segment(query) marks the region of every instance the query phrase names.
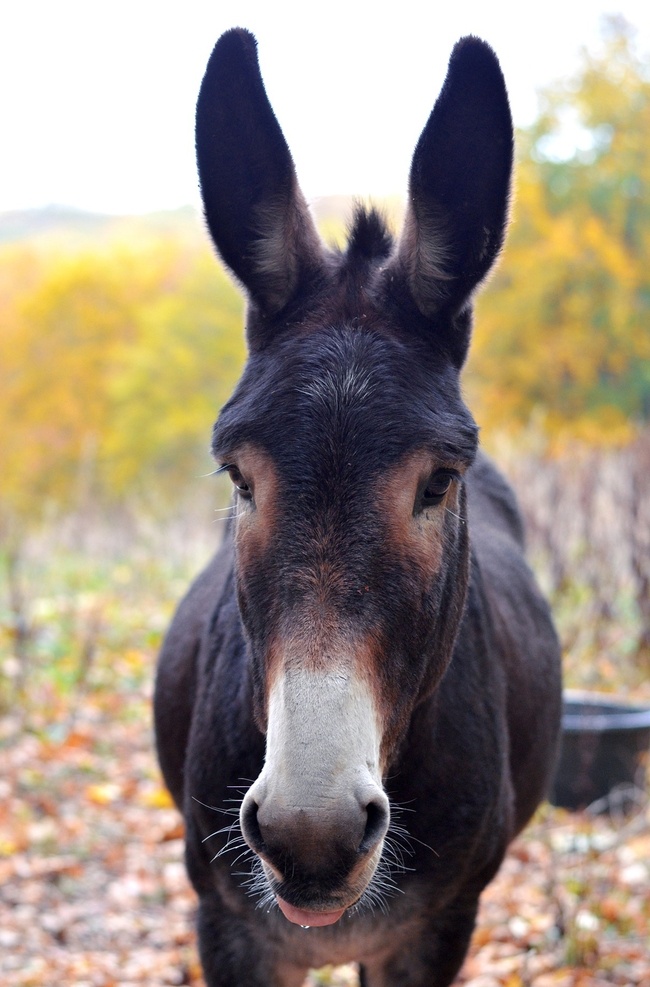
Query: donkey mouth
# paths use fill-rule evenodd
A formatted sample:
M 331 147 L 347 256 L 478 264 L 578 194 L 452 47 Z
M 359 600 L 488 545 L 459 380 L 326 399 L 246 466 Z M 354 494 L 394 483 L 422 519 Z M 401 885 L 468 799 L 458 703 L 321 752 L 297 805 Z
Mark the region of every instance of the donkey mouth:
M 304 876 L 301 882 L 296 874 L 291 881 L 284 880 L 282 874 L 274 869 L 262 858 L 262 866 L 270 889 L 281 912 L 288 921 L 304 927 L 321 927 L 335 924 L 350 909 L 357 905 L 372 881 L 377 867 L 377 858 L 380 854 L 376 853 L 358 865 L 343 883 L 333 881 L 331 875 L 319 882 Z M 295 905 L 288 899 L 294 899 Z
M 320 881 L 313 875 L 293 874 L 291 880 L 286 880 L 283 874 L 261 856 L 260 858 L 267 885 L 284 917 L 290 922 L 305 927 L 320 927 L 332 925 L 339 921 L 345 912 L 357 905 L 373 881 L 381 853 L 381 845 L 364 860 L 358 861 L 344 880 L 331 874 L 320 875 Z
M 280 897 L 276 896 L 277 903 L 280 909 L 287 920 L 303 927 L 320 927 L 334 924 L 339 920 L 346 910 L 345 908 L 325 912 L 321 911 L 315 911 L 298 908 L 285 901 Z

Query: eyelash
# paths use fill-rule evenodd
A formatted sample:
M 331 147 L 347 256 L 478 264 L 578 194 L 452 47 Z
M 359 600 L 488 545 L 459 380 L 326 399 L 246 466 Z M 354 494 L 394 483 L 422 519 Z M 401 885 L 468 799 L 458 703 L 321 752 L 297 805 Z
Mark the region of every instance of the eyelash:
M 458 475 L 455 471 L 447 469 L 441 469 L 434 472 L 428 481 L 420 496 L 417 510 L 421 511 L 428 508 L 437 506 L 443 501 L 451 486 Z M 226 463 L 220 466 L 216 472 L 228 472 L 238 496 L 247 501 L 252 500 L 252 489 L 245 480 L 235 464 Z
M 430 477 L 420 496 L 418 506 L 419 510 L 437 506 L 443 501 L 449 490 L 454 480 L 459 476 L 454 470 L 446 469 L 438 469 Z
M 252 491 L 250 487 L 246 482 L 237 467 L 233 464 L 225 464 L 220 467 L 220 471 L 224 471 L 228 472 L 231 480 L 235 488 L 238 495 L 245 500 L 252 500 Z

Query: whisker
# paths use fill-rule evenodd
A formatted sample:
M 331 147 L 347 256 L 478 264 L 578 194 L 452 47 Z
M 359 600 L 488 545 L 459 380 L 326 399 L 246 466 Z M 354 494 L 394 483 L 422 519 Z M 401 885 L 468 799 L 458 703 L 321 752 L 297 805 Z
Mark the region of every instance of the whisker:
M 213 471 L 206 474 L 199 474 L 197 478 L 207 478 L 218 475 L 226 471 L 230 468 L 232 464 L 224 464 Z
M 391 814 L 394 816 L 398 816 L 403 812 L 414 812 L 417 810 L 410 805 L 416 801 L 416 799 L 412 799 L 405 802 L 398 803 L 393 801 L 389 791 L 388 794 L 391 800 L 390 803 Z
M 418 838 L 413 836 L 412 834 L 408 834 L 408 838 L 419 844 L 423 847 L 431 852 L 437 857 L 439 858 L 440 854 L 433 848 Z
M 192 800 L 196 802 L 200 805 L 213 811 L 218 812 L 225 815 L 233 815 L 235 811 L 230 808 L 226 809 L 219 807 L 214 806 L 203 802 L 199 799 L 191 795 Z
M 400 845 L 411 857 L 414 851 L 407 845 L 410 843 L 418 843 L 439 858 L 438 852 L 433 848 L 418 838 L 412 835 L 409 831 L 402 823 L 398 821 L 400 814 L 404 812 L 412 812 L 417 811 L 404 804 L 391 804 L 391 819 L 387 834 L 393 837 L 393 843 L 397 840 L 402 841 Z
M 210 862 L 213 862 L 227 852 L 239 849 L 242 847 L 242 843 L 233 844 L 228 844 L 214 855 Z M 240 860 L 246 859 L 247 856 L 251 856 L 254 852 L 245 844 L 243 844 L 243 849 L 231 863 L 231 868 L 235 866 Z M 234 874 L 238 872 L 230 871 Z
M 225 832 L 231 832 L 235 822 L 234 822 L 228 827 L 224 827 L 211 833 L 202 839 L 202 843 L 206 842 L 210 839 Z
M 244 859 L 248 856 L 253 856 L 253 851 L 246 845 L 244 850 L 232 861 L 231 867 L 236 865 L 240 860 Z
M 213 860 L 220 857 L 226 853 L 237 850 L 241 850 L 248 845 L 240 838 L 236 838 L 234 837 L 226 842 L 214 855 Z

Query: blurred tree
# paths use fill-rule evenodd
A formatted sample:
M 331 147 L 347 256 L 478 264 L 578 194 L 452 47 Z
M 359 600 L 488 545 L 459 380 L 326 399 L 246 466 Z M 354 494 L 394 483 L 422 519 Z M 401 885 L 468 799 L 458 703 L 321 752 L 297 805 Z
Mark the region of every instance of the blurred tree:
M 241 299 L 187 215 L 181 225 L 131 223 L 116 229 L 102 246 L 47 249 L 40 243 L 3 248 L 0 258 L 0 427 L 1 433 L 0 518 L 39 519 L 50 505 L 67 510 L 90 500 L 104 506 L 137 491 L 153 503 L 170 504 L 198 473 L 208 472 L 209 426 L 232 389 L 244 356 Z M 594 443 L 629 440 L 636 422 L 650 419 L 650 81 L 645 63 L 636 54 L 633 32 L 619 17 L 607 21 L 602 52 L 585 53 L 579 75 L 544 92 L 538 121 L 520 137 L 514 222 L 503 261 L 479 304 L 475 343 L 466 382 L 479 421 L 493 431 L 524 428 L 532 421 L 558 445 L 569 435 Z M 338 212 L 328 218 L 330 235 L 338 231 Z
M 634 423 L 650 419 L 650 141 L 650 83 L 647 67 L 635 52 L 633 31 L 620 17 L 607 19 L 603 50 L 598 55 L 585 52 L 579 75 L 544 92 L 539 119 L 528 132 L 521 134 L 513 225 L 505 255 L 489 291 L 481 298 L 474 353 L 467 381 L 480 421 L 495 427 L 518 428 L 535 418 L 555 440 L 567 434 L 597 443 L 630 439 Z
M 191 265 L 171 291 L 162 292 L 138 310 L 135 339 L 123 339 L 118 349 L 108 392 L 113 409 L 112 423 L 104 442 L 104 483 L 115 495 L 122 495 L 132 491 L 149 492 L 165 501 L 186 489 L 198 472 L 206 473 L 213 465 L 209 455 L 211 425 L 234 386 L 244 361 L 243 304 L 241 297 L 208 250 L 196 254 Z
M 115 258 L 87 255 L 32 258 L 39 273 L 37 281 L 3 301 L 3 329 L 0 344 L 2 383 L 0 390 L 0 425 L 3 437 L 2 501 L 20 517 L 38 513 L 49 500 L 73 503 L 84 464 L 92 456 L 111 414 L 105 386 L 116 341 L 133 331 L 132 285 L 124 283 L 124 271 Z M 14 269 L 17 276 L 16 284 L 25 285 L 18 269 L 25 265 L 21 254 L 5 257 L 5 271 Z
M 143 239 L 126 247 L 118 240 L 105 247 L 71 253 L 7 247 L 2 258 L 0 288 L 0 428 L 2 435 L 2 470 L 0 474 L 0 519 L 22 528 L 56 508 L 71 509 L 93 500 L 106 505 L 140 485 L 157 491 L 157 500 L 168 498 L 209 460 L 197 450 L 209 447 L 209 426 L 237 376 L 243 353 L 239 298 L 204 243 L 170 236 Z

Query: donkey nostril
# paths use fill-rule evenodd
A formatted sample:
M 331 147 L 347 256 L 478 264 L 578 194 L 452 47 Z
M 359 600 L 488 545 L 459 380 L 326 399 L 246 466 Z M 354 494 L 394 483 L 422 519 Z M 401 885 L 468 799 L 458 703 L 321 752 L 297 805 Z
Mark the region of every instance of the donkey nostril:
M 358 848 L 358 852 L 362 854 L 366 854 L 373 850 L 375 847 L 385 835 L 388 828 L 389 820 L 389 814 L 386 806 L 381 801 L 371 801 L 366 807 L 366 824 L 362 840 Z
M 246 799 L 241 809 L 240 820 L 241 829 L 245 840 L 253 850 L 258 852 L 264 846 L 264 842 L 258 819 L 259 806 L 253 798 Z

